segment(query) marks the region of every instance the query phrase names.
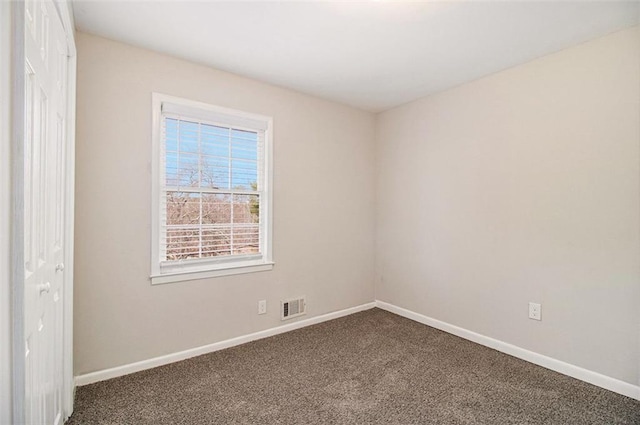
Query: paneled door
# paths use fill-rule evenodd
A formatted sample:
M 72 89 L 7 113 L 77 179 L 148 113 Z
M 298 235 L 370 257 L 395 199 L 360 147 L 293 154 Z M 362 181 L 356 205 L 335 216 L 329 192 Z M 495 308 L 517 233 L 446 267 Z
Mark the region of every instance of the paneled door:
M 63 308 L 65 172 L 67 89 L 67 42 L 62 23 L 52 0 L 40 1 L 27 0 L 23 3 L 25 8 L 25 117 L 24 160 L 24 290 L 25 420 L 27 424 L 63 424 L 62 398 L 63 394 Z

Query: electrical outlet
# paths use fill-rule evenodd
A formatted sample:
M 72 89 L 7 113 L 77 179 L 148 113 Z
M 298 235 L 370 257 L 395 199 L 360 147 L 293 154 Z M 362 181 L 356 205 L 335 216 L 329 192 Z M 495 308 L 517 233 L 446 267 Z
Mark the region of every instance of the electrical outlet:
M 540 321 L 541 319 L 541 304 L 537 303 L 529 302 L 529 318 L 533 320 L 536 320 Z
M 267 301 L 265 300 L 261 300 L 259 301 L 258 302 L 258 314 L 266 314 L 267 310 Z

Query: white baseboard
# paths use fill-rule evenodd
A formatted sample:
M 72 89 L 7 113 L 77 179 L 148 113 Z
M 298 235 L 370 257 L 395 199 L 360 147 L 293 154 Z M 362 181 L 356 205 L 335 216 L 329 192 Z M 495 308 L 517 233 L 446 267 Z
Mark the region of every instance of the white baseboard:
M 374 303 L 379 308 L 432 327 L 521 359 L 546 368 L 634 399 L 640 400 L 640 386 L 635 385 L 595 372 L 546 356 L 530 351 L 508 343 L 488 337 L 448 323 L 378 300 Z
M 75 382 L 77 386 L 81 386 L 117 377 L 164 365 L 239 345 L 316 324 L 353 314 L 362 311 L 374 308 L 376 305 L 375 301 L 366 304 L 318 316 L 246 335 L 191 349 L 174 353 L 137 362 L 112 368 L 81 375 L 75 377 Z

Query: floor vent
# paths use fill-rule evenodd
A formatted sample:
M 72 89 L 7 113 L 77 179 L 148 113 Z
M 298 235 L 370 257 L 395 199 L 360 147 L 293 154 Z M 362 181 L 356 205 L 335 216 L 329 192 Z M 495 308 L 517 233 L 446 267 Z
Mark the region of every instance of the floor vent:
M 302 315 L 306 314 L 306 303 L 304 295 L 303 297 L 293 298 L 294 299 L 283 300 L 281 304 L 281 320 L 285 320 Z

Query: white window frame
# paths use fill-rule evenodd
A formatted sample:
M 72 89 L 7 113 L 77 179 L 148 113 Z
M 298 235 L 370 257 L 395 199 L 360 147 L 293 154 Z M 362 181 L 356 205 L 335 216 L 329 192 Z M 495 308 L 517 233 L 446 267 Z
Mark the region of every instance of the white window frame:
M 205 103 L 158 93 L 152 93 L 152 177 L 151 260 L 151 284 L 159 284 L 271 270 L 274 264 L 272 257 L 272 179 L 273 175 L 272 158 L 272 133 L 273 121 L 271 117 L 225 108 Z M 169 266 L 163 265 L 160 260 L 161 204 L 160 199 L 165 176 L 162 167 L 162 111 L 163 105 L 184 110 L 185 117 L 219 123 L 220 125 L 237 128 L 239 123 L 258 123 L 264 127 L 264 158 L 260 207 L 260 219 L 259 223 L 261 242 L 261 254 L 190 260 L 183 262 L 174 262 Z

